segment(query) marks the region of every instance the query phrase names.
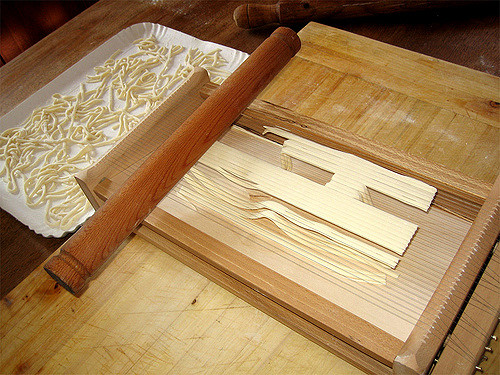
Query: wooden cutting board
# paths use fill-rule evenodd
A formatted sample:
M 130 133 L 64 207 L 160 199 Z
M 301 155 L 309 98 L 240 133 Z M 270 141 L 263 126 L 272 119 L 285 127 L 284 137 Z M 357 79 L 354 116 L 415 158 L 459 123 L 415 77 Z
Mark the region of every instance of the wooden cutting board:
M 56 285 L 40 267 L 2 300 L 0 308 L 1 373 L 104 373 L 108 372 L 131 373 L 280 373 L 353 374 L 361 372 L 346 362 L 309 341 L 138 237 L 133 237 L 81 298 L 74 298 Z M 300 32 L 303 48 L 292 62 L 267 89 L 260 98 L 444 165 L 491 184 L 498 172 L 498 118 L 499 86 L 497 78 L 311 22 Z M 179 248 L 171 243 L 168 252 L 176 254 Z

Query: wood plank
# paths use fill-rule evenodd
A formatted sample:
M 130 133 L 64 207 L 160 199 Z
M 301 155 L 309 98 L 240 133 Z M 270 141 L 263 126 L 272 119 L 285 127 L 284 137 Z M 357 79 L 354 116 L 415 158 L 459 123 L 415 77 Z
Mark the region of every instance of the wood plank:
M 261 94 L 260 99 L 282 106 L 299 114 L 305 115 L 419 157 L 492 184 L 499 170 L 498 158 L 500 126 L 499 120 L 500 80 L 496 77 L 385 44 L 324 25 L 311 23 L 299 33 L 303 41 L 302 49 L 287 68 L 282 73 L 282 77 L 294 77 L 284 86 L 280 77 Z M 469 154 L 478 155 L 469 159 Z
M 229 230 L 226 234 L 223 230 L 225 226 L 214 228 L 212 224 L 219 219 L 213 218 L 206 218 L 207 213 L 202 214 L 189 210 L 188 211 L 182 210 L 182 204 L 176 204 L 170 200 L 161 206 L 164 210 L 169 212 L 175 215 L 179 218 L 183 219 L 192 226 L 197 228 L 203 232 L 204 231 L 210 236 L 217 238 L 226 243 L 231 249 L 227 249 L 227 246 L 223 247 L 227 250 L 223 253 L 229 253 L 233 248 L 246 255 L 242 259 L 233 261 L 229 264 L 248 264 L 249 262 L 248 257 L 252 258 L 258 253 L 263 255 L 258 258 L 253 258 L 259 262 L 259 261 L 264 265 L 263 269 L 270 268 L 278 272 L 286 272 L 282 275 L 291 274 L 285 269 L 279 267 L 284 263 L 281 257 L 279 263 L 273 263 L 277 268 L 273 268 L 272 264 L 272 258 L 270 263 L 268 263 L 270 256 L 266 257 L 262 247 L 251 247 L 254 245 L 247 244 L 248 240 L 245 240 L 245 232 L 243 229 L 243 236 L 241 237 L 229 236 Z M 308 285 L 307 287 L 319 294 L 333 303 L 343 307 L 345 309 L 349 310 L 350 305 L 344 302 L 343 306 L 336 298 L 342 299 L 339 295 L 332 297 L 334 288 L 322 286 L 327 285 L 323 279 L 316 279 L 315 275 L 311 273 L 311 277 L 297 278 L 294 280 L 296 284 L 302 282 L 299 280 L 307 280 Z M 188 249 L 195 251 L 201 251 L 207 254 L 206 257 L 209 259 L 214 261 L 213 259 L 214 254 L 209 252 L 203 247 L 201 247 L 200 243 L 207 242 L 211 243 L 213 238 L 207 238 L 203 237 L 203 233 L 198 233 L 191 228 L 185 230 L 186 234 L 183 238 L 183 240 L 177 239 L 178 243 L 182 243 L 186 245 Z M 403 290 L 403 294 L 399 289 L 394 294 L 388 293 L 396 298 L 399 294 L 405 296 L 410 295 L 412 296 L 410 304 L 414 307 L 417 298 L 422 298 L 421 293 L 413 287 L 418 280 L 414 280 L 415 269 L 412 269 L 409 275 L 411 280 L 409 283 L 405 276 L 406 284 L 402 282 L 402 285 L 408 285 L 409 289 L 406 294 Z M 255 265 L 255 272 L 245 275 L 239 275 L 240 269 L 236 268 L 234 270 L 238 275 L 244 282 L 248 282 L 255 283 L 254 279 L 256 278 L 260 280 L 258 265 Z M 410 213 L 404 214 L 400 210 L 399 214 L 406 218 L 407 216 L 411 222 L 418 224 L 422 231 L 423 231 L 424 226 L 426 231 L 427 227 L 424 223 L 423 218 L 418 218 Z M 450 253 L 450 260 L 459 245 L 459 242 L 450 247 L 446 247 L 444 243 L 441 250 L 444 255 L 446 248 Z M 429 248 L 432 251 L 424 250 L 425 247 L 420 247 L 418 251 L 411 246 L 409 246 L 417 252 L 414 254 L 427 254 L 426 256 L 432 255 L 433 247 Z M 374 295 L 379 295 L 379 299 L 381 300 L 387 291 L 379 290 L 380 294 L 377 292 L 367 291 L 367 296 Z M 328 328 L 329 328 L 336 332 L 337 328 L 338 328 L 335 322 L 325 322 Z M 415 316 L 416 313 L 414 309 L 403 316 L 408 317 L 412 316 L 415 321 L 418 319 L 418 315 Z M 436 275 L 443 274 L 446 268 L 446 266 L 439 271 L 439 267 L 433 272 L 432 277 L 435 277 Z M 392 306 L 390 298 L 389 298 L 382 303 L 386 306 L 385 313 Z M 292 282 L 288 294 L 295 295 L 296 291 L 295 289 L 297 286 Z M 433 228 L 440 228 L 440 226 L 437 226 L 435 222 L 431 227 L 428 228 L 431 231 L 428 233 L 434 233 L 434 236 L 438 235 Z M 168 236 L 178 236 L 174 232 L 170 232 L 167 230 L 160 230 Z M 269 159 L 270 153 L 266 152 L 259 148 L 259 154 L 269 155 L 264 157 L 264 159 Z M 447 232 L 442 234 L 449 236 L 450 232 L 454 232 L 451 226 L 451 222 L 448 221 L 449 226 Z M 159 230 L 159 226 L 164 224 L 160 219 L 153 225 Z M 462 233 L 458 239 L 458 242 L 464 236 L 468 226 L 463 228 Z M 340 283 L 339 286 L 347 291 L 349 288 L 347 284 Z M 387 208 L 391 205 L 384 203 L 377 206 L 378 207 L 384 207 L 387 211 Z M 220 249 L 222 245 L 219 243 L 215 242 L 213 247 Z M 428 287 L 430 282 L 430 278 L 426 276 L 426 286 Z M 404 306 L 397 303 L 394 304 L 398 306 L 397 312 Z M 299 308 L 291 302 L 290 303 L 291 305 L 300 311 L 302 311 L 302 308 Z M 361 287 L 353 289 L 357 292 L 362 292 L 360 291 L 364 289 Z M 256 141 L 259 137 L 247 135 L 252 139 Z M 435 284 L 436 286 L 440 279 L 438 278 L 431 282 Z M 272 291 L 268 291 L 269 295 L 274 296 L 274 290 L 270 290 Z M 301 269 L 299 274 L 304 274 L 304 277 L 306 271 Z M 267 141 L 261 140 L 262 143 L 271 144 L 271 142 Z M 233 227 L 229 221 L 226 225 L 233 229 Z M 251 147 L 246 151 L 250 150 L 250 154 L 251 152 L 256 149 Z M 377 324 L 375 320 L 368 320 L 373 324 Z M 417 238 L 413 242 L 416 247 L 417 245 Z M 253 243 L 257 243 L 257 239 L 255 236 Z M 237 259 L 237 254 L 230 255 Z M 399 327 L 399 325 L 392 324 L 392 327 Z M 169 222 L 173 219 L 167 217 L 167 221 Z M 391 320 L 394 322 L 389 316 L 385 321 Z M 425 301 L 422 306 L 420 312 L 425 306 Z M 227 267 L 228 269 L 236 266 L 232 265 Z M 387 330 L 387 328 L 383 328 L 384 326 L 379 325 L 379 327 Z M 232 145 L 235 146 L 240 143 L 236 142 Z M 238 133 L 245 133 L 241 129 Z M 279 147 L 278 145 L 274 144 L 274 148 Z M 402 335 L 401 339 L 403 339 L 407 336 Z M 171 211 L 172 207 L 173 207 L 178 207 Z M 423 284 L 419 281 L 419 285 L 423 286 Z M 430 294 L 428 296 L 423 298 L 430 298 Z M 358 312 L 358 315 L 364 313 L 362 312 Z M 279 164 L 279 154 L 278 157 L 277 161 Z M 383 321 L 384 321 L 384 318 L 378 318 Z M 382 316 L 379 312 L 377 316 Z M 392 317 L 396 318 L 400 315 L 396 315 L 396 317 L 392 316 Z M 116 175 L 113 171 L 112 176 Z M 396 159 L 391 161 L 395 163 Z M 444 220 L 442 216 L 438 217 Z M 219 213 L 224 216 L 223 212 Z M 219 258 L 220 254 L 215 257 Z M 125 171 L 122 173 L 126 173 L 129 171 Z M 361 317 L 366 318 L 362 314 Z M 406 324 L 406 320 L 402 323 Z M 281 118 L 286 119 L 286 116 Z M 356 311 L 350 311 L 353 312 L 356 314 Z M 410 330 L 414 327 L 410 327 L 409 330 Z M 428 217 L 432 216 L 430 213 Z M 230 237 L 233 241 L 231 243 Z M 379 303 L 375 305 L 380 306 Z M 410 333 L 408 330 L 406 334 Z M 272 246 L 270 242 L 269 246 Z M 403 272 L 402 268 L 400 272 Z M 292 273 L 292 279 L 293 277 L 293 271 Z M 428 293 L 431 293 L 428 289 Z M 407 300 L 402 302 L 408 302 Z M 392 331 L 391 333 L 395 335 Z M 171 227 L 175 229 L 175 227 Z M 421 232 L 422 234 L 425 232 Z M 194 246 L 193 248 L 190 246 Z M 404 268 L 405 270 L 408 268 Z M 316 282 L 312 281 L 316 280 Z M 325 290 L 329 290 L 328 292 Z
M 165 214 L 160 214 L 162 215 L 150 223 L 148 218 L 148 225 L 160 232 L 165 236 L 177 243 L 182 245 L 187 251 L 202 257 L 206 262 L 214 262 L 215 269 L 223 270 L 223 273 L 235 273 L 235 278 L 244 277 L 240 281 L 249 280 L 256 280 L 248 274 L 242 276 L 241 267 L 238 271 L 238 264 L 245 264 L 245 272 L 253 272 L 252 262 L 249 259 L 237 261 L 236 258 L 231 260 L 233 256 L 221 244 L 215 245 L 215 243 L 206 247 L 202 244 L 208 241 L 205 237 L 203 240 L 195 240 L 198 236 L 193 228 L 183 230 L 176 227 L 183 224 L 172 218 L 166 219 Z M 267 275 L 269 276 L 261 278 L 267 281 L 259 287 L 259 283 L 260 277 L 257 277 L 257 284 L 251 284 L 250 289 L 262 292 L 266 295 L 272 295 L 271 300 L 276 300 L 276 292 L 279 288 L 277 283 L 273 281 L 271 289 L 265 292 L 265 286 L 276 277 Z M 210 248 L 218 248 L 217 254 L 210 253 Z M 304 309 L 300 308 L 295 312 L 300 314 Z M 296 302 L 290 302 L 292 307 L 296 306 Z M 225 262 L 229 262 L 230 266 L 224 266 Z M 305 299 L 312 301 L 314 296 Z M 286 306 L 290 306 L 288 302 L 284 302 Z M 331 327 L 331 322 L 326 325 Z M 296 295 L 296 293 L 288 293 L 292 295 Z M 151 215 L 154 219 L 155 214 Z M 419 328 L 423 327 L 422 323 Z
M 496 77 L 460 66 L 392 46 L 312 22 L 309 27 L 302 30 L 300 36 L 304 42 L 303 47 L 299 55 L 305 59 L 359 77 L 364 80 L 431 103 L 485 123 L 498 127 L 498 110 L 492 102 L 499 102 L 498 81 Z M 336 53 L 332 54 L 333 49 Z

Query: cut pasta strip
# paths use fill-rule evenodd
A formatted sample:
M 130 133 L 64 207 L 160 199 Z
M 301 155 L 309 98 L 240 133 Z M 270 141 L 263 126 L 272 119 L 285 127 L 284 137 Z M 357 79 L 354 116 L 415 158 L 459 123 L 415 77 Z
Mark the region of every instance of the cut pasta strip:
M 338 274 L 355 281 L 362 281 L 375 284 L 386 284 L 386 274 L 383 272 L 378 272 L 374 268 L 370 271 L 355 268 L 351 266 L 344 265 L 339 262 L 329 260 L 319 256 L 308 247 L 299 246 L 295 243 L 264 228 L 245 217 L 239 210 L 224 202 L 213 198 L 190 185 L 183 185 L 173 193 L 197 207 L 203 206 L 212 210 L 228 218 L 234 223 L 268 238 L 280 245 L 292 251 L 296 254 L 305 258 L 333 271 Z
M 407 204 L 418 208 L 424 211 L 428 210 L 433 200 L 437 190 L 433 187 L 420 181 L 391 171 L 348 153 L 342 152 L 313 142 L 278 128 L 267 127 L 264 133 L 272 133 L 287 139 L 282 146 L 282 153 L 287 156 L 310 164 L 334 174 L 331 180 L 326 186 L 355 198 L 367 195 L 366 188 L 370 188 Z M 288 161 L 288 168 L 291 168 L 291 161 Z
M 213 180 L 208 178 L 196 165 L 190 169 L 190 174 L 185 177 L 187 182 L 194 183 L 191 175 L 195 177 L 198 183 L 206 188 L 210 193 L 231 204 L 236 207 L 247 210 L 263 210 L 275 213 L 292 223 L 311 232 L 317 233 L 333 242 L 337 246 L 342 247 L 344 252 L 354 253 L 355 252 L 368 257 L 384 265 L 393 269 L 397 266 L 399 259 L 398 257 L 383 251 L 369 244 L 346 235 L 324 224 L 308 219 L 277 202 L 269 200 L 261 201 L 257 202 L 248 200 L 238 199 L 238 197 L 233 191 L 229 192 L 220 188 Z
M 259 159 L 217 142 L 199 159 L 201 163 L 220 172 L 237 183 L 251 189 L 258 190 L 284 201 L 300 209 L 389 249 L 400 255 L 402 255 L 416 231 L 417 226 L 378 209 L 302 177 L 265 162 Z

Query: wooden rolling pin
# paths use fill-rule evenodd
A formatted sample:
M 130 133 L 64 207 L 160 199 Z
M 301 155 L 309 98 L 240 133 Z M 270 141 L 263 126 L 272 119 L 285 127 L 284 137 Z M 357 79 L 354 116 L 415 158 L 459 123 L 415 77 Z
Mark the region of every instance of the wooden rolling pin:
M 235 9 L 234 14 L 234 19 L 238 27 L 247 29 L 275 24 L 279 24 L 284 25 L 326 18 L 333 19 L 350 18 L 381 14 L 431 9 L 441 7 L 450 7 L 483 2 L 485 1 L 458 0 L 281 0 L 275 4 L 270 5 L 258 4 L 244 4 Z
M 281 27 L 262 43 L 242 65 L 166 140 L 123 185 L 60 249 L 59 254 L 51 258 L 46 264 L 44 268 L 59 284 L 75 295 L 79 295 L 92 276 L 106 261 L 124 240 L 144 219 L 168 192 L 236 119 L 249 104 L 300 49 L 300 40 L 294 31 Z

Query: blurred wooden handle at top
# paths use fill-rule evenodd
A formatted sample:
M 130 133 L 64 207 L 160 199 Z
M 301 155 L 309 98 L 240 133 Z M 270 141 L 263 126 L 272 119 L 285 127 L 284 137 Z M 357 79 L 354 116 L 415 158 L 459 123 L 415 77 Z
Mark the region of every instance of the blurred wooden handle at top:
M 329 18 L 333 19 L 352 18 L 372 15 L 423 10 L 442 7 L 451 7 L 474 4 L 484 3 L 484 1 L 464 0 L 281 0 L 274 4 L 269 5 L 259 4 L 244 4 L 234 10 L 234 19 L 238 27 L 247 29 L 274 24 L 287 24 L 310 21 L 316 19 Z

